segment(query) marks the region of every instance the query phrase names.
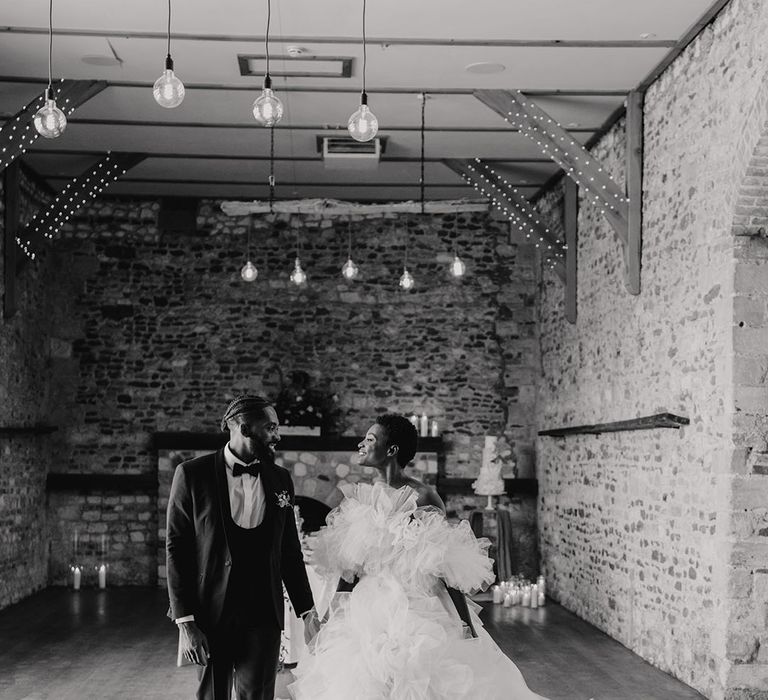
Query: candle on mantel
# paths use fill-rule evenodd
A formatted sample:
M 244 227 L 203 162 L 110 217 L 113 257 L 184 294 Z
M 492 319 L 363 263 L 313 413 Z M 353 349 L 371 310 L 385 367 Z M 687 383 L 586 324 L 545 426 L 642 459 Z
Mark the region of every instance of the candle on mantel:
M 522 605 L 529 608 L 531 600 L 531 592 L 529 587 L 525 586 L 523 590 L 522 597 Z
M 430 436 L 434 438 L 439 436 L 439 432 L 438 423 L 436 419 L 433 419 L 430 424 Z
M 507 593 L 504 598 L 503 605 L 503 607 L 511 607 L 513 604 L 513 594 L 511 593 Z
M 413 414 L 409 417 L 409 421 L 414 427 L 418 432 L 419 428 L 419 419 L 417 415 Z
M 81 574 L 82 576 L 81 570 L 79 566 L 75 565 L 72 569 L 73 571 L 73 588 L 76 592 L 80 590 L 81 582 Z
M 537 580 L 538 596 L 539 597 L 538 602 L 539 606 L 545 605 L 546 596 L 545 595 L 546 588 L 545 587 L 545 580 L 543 575 L 539 575 Z
M 420 437 L 428 437 L 428 419 L 427 414 L 423 413 L 419 421 L 420 425 L 419 432 Z
M 534 609 L 538 607 L 538 590 L 536 585 L 535 584 L 531 586 L 530 607 Z
M 503 603 L 504 594 L 500 585 L 495 585 L 492 590 L 493 600 L 493 604 L 499 604 Z
M 106 588 L 106 577 L 107 569 L 106 564 L 102 563 L 98 568 L 98 581 L 100 590 Z

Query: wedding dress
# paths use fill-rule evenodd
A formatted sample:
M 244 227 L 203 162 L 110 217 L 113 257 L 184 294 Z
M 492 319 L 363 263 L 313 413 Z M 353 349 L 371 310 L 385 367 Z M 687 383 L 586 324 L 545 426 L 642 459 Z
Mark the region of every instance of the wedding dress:
M 408 485 L 397 490 L 383 483 L 341 486 L 346 498 L 328 517 L 327 525 L 315 538 L 312 559 L 315 569 L 330 582 L 359 580 L 351 593 L 335 593 L 328 611 L 328 619 L 295 668 L 296 681 L 288 687 L 296 700 L 544 700 L 528 689 L 519 670 L 493 642 L 474 611 L 470 612 L 478 638 L 469 637 L 446 590 L 446 584 L 466 594 L 485 588 L 493 581 L 492 562 L 487 556 L 488 540 L 475 538 L 466 520 L 454 526 L 435 507 L 417 507 L 417 492 Z

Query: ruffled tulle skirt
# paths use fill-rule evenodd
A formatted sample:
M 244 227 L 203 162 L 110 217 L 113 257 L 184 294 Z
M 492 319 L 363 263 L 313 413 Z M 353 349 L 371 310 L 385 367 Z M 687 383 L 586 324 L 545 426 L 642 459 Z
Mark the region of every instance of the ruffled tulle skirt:
M 338 594 L 332 604 L 328 620 L 295 669 L 296 682 L 289 687 L 294 700 L 532 700 L 541 698 L 528 689 L 518 669 L 500 650 L 485 631 L 477 617 L 473 615 L 477 638 L 466 637 L 462 624 L 443 585 L 439 583 L 433 592 L 416 594 L 406 591 L 396 578 L 386 574 L 362 577 L 351 593 Z

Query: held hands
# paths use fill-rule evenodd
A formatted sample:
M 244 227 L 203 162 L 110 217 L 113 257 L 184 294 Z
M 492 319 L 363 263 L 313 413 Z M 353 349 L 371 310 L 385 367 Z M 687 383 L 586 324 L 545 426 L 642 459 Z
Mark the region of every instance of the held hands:
M 202 666 L 206 666 L 210 657 L 207 639 L 203 632 L 201 631 L 194 621 L 187 621 L 179 624 L 181 635 L 181 648 L 185 659 L 190 662 Z
M 305 642 L 308 646 L 318 633 L 320 631 L 321 625 L 316 609 L 312 608 L 309 612 L 302 616 L 304 623 L 304 636 Z

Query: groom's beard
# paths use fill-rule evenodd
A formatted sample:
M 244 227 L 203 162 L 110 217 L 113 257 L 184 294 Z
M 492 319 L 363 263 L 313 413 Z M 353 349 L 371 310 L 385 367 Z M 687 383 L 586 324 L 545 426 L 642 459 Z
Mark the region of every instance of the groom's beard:
M 271 467 L 275 467 L 275 458 L 274 453 L 269 446 L 259 441 L 254 441 L 254 452 L 257 458 L 261 463 Z

